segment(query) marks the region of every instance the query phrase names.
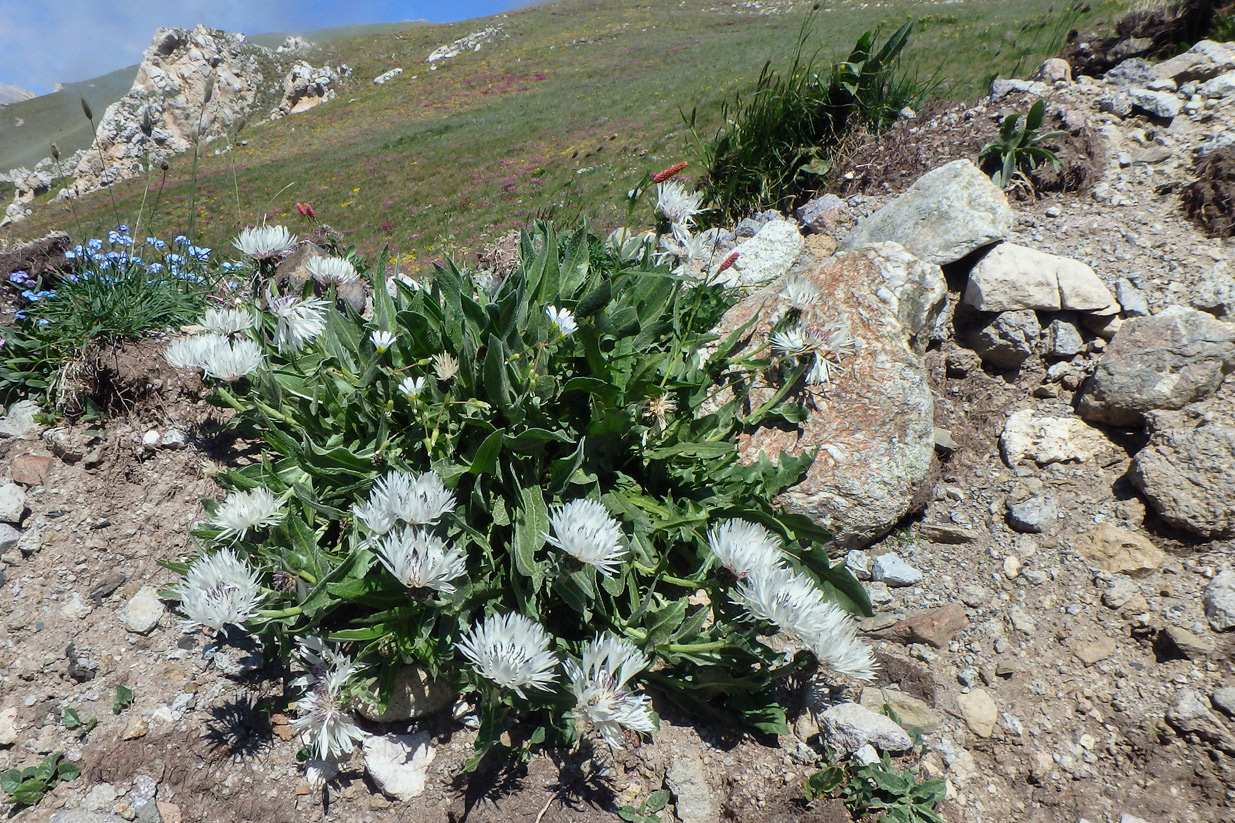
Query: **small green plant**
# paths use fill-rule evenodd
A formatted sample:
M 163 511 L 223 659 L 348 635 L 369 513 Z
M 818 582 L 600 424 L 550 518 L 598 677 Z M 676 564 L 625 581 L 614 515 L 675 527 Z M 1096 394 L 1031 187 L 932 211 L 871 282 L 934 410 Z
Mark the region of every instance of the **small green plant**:
M 132 690 L 123 685 L 117 685 L 115 691 L 113 699 L 113 713 L 118 715 L 126 708 L 133 703 L 135 698 Z
M 839 797 L 855 818 L 866 819 L 874 814 L 876 823 L 946 823 L 945 819 L 934 810 L 946 795 L 946 782 L 942 777 L 919 781 L 911 770 L 902 771 L 893 767 L 888 754 L 883 752 L 880 760 L 867 764 L 849 761 L 822 769 L 808 778 L 806 788 L 808 798 Z
M 83 739 L 94 729 L 98 722 L 97 717 L 92 717 L 87 720 L 83 720 L 76 709 L 72 708 L 65 708 L 62 713 L 62 723 L 66 729 L 74 731 L 79 739 Z
M 1041 99 L 1033 104 L 1024 118 L 1018 114 L 1010 114 L 1001 122 L 999 139 L 983 146 L 979 153 L 979 160 L 989 168 L 993 167 L 991 174 L 992 182 L 1006 190 L 1011 187 L 1017 174 L 1023 175 L 1037 167 L 1040 162 L 1049 162 L 1057 172 L 1063 169 L 1056 152 L 1041 144 L 1067 135 L 1061 131 L 1040 132 L 1045 116 L 1045 105 Z
M 63 760 L 63 753 L 57 752 L 47 756 L 39 765 L 18 769 L 10 769 L 0 774 L 0 787 L 9 797 L 12 803 L 18 806 L 33 806 L 60 781 L 68 782 L 79 776 L 80 770 L 76 764 Z
M 618 810 L 619 816 L 630 823 L 661 823 L 660 813 L 667 805 L 670 798 L 670 791 L 661 789 L 650 794 L 638 807 L 627 805 Z

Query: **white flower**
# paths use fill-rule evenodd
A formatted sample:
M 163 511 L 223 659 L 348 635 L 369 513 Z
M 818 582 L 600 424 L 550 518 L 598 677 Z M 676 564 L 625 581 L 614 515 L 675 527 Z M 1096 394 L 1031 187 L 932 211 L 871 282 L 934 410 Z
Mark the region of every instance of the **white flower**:
M 591 640 L 582 650 L 582 665 L 568 659 L 564 666 L 576 704 L 574 713 L 580 725 L 585 721 L 593 725 L 606 742 L 614 748 L 621 748 L 624 729 L 647 733 L 655 730 L 648 696 L 628 691 L 625 683 L 649 665 L 649 659 L 626 640 L 608 635 Z
M 255 319 L 250 311 L 237 308 L 214 308 L 206 311 L 198 324 L 208 332 L 219 335 L 232 335 L 253 327 Z
M 556 506 L 549 517 L 555 536 L 543 535 L 548 542 L 574 558 L 593 566 L 603 575 L 610 576 L 617 570 L 617 565 L 628 553 L 621 545 L 622 533 L 619 524 L 609 514 L 603 505 L 590 499 L 578 499 L 561 506 Z
M 440 592 L 451 593 L 456 590 L 451 581 L 465 574 L 465 553 L 456 547 L 447 548 L 443 541 L 419 528 L 404 528 L 385 537 L 378 546 L 379 556 L 383 564 L 402 584 L 411 589 L 428 588 Z
M 306 665 L 306 673 L 292 682 L 293 686 L 309 690 L 297 703 L 298 717 L 292 720 L 291 724 L 319 759 L 333 759 L 349 753 L 356 742 L 363 740 L 365 734 L 356 725 L 345 707 L 344 688 L 359 669 L 350 658 L 315 637 L 298 638 L 300 645 L 298 653 Z
M 295 245 L 297 238 L 289 232 L 287 228 L 280 226 L 269 227 L 263 226 L 246 229 L 233 241 L 233 245 L 245 254 L 257 260 L 265 260 L 279 256 L 288 251 Z
M 355 282 L 359 280 L 359 276 L 351 262 L 343 258 L 321 256 L 308 259 L 306 266 L 316 281 L 324 285 L 331 284 L 341 285 Z
M 450 354 L 444 352 L 436 354 L 432 357 L 432 361 L 435 373 L 439 380 L 448 381 L 458 374 L 459 366 L 457 359 Z
M 226 500 L 218 506 L 210 522 L 221 530 L 218 539 L 223 540 L 230 538 L 244 539 L 250 529 L 273 526 L 283 519 L 282 505 L 270 490 L 262 487 L 248 491 L 231 493 Z
M 399 391 L 403 394 L 410 400 L 417 400 L 423 392 L 426 385 L 426 381 L 424 377 L 409 377 L 403 379 L 398 386 Z
M 208 356 L 212 351 L 221 347 L 225 349 L 228 345 L 227 339 L 221 335 L 215 334 L 202 334 L 179 338 L 172 342 L 165 351 L 165 357 L 170 364 L 177 368 L 195 368 L 204 369 Z
M 398 297 L 399 291 L 398 284 L 402 284 L 412 291 L 419 291 L 423 290 L 422 284 L 410 276 L 402 273 L 398 273 L 387 278 L 386 283 L 386 289 L 387 293 L 392 299 Z
M 203 368 L 206 375 L 229 382 L 234 381 L 251 373 L 259 367 L 263 358 L 260 346 L 252 340 L 241 339 L 233 341 L 230 345 L 226 344 L 209 349 L 205 354 Z
M 800 311 L 805 311 L 817 304 L 822 296 L 819 290 L 809 279 L 798 275 L 786 279 L 781 295 L 789 304 L 791 308 Z
M 175 590 L 181 598 L 181 608 L 187 617 L 179 624 L 187 631 L 202 625 L 220 632 L 226 624 L 241 625 L 254 616 L 258 604 L 263 597 L 257 572 L 250 567 L 230 549 L 224 549 L 208 557 L 199 559 L 191 565 L 184 579 Z
M 782 565 L 781 541 L 761 525 L 738 519 L 728 519 L 711 529 L 708 534 L 709 546 L 723 566 L 741 580 L 757 569 L 769 569 Z
M 813 363 L 806 377 L 808 383 L 814 385 L 830 384 L 833 374 L 839 370 L 839 366 L 827 357 L 825 352 L 816 352 Z
M 280 353 L 295 352 L 322 332 L 326 325 L 325 310 L 327 305 L 326 301 L 314 298 L 304 299 L 294 294 L 279 295 L 268 287 L 266 298 L 269 311 L 277 320 L 274 342 Z
M 837 605 L 826 599 L 823 593 L 809 578 L 784 566 L 754 568 L 746 578 L 738 582 L 731 596 L 757 620 L 775 624 L 781 631 L 799 638 L 820 660 L 839 672 L 860 679 L 868 679 L 873 676 L 875 665 L 871 651 L 858 639 L 852 619 Z
M 366 503 L 356 507 L 355 514 L 370 532 L 380 535 L 385 534 L 399 521 L 415 525 L 427 525 L 435 522 L 442 516 L 455 508 L 456 502 L 452 493 L 446 489 L 440 477 L 436 472 L 431 471 L 418 475 L 401 472 L 391 472 L 375 484 Z
M 703 196 L 703 192 L 689 193 L 684 185 L 680 181 L 673 180 L 657 184 L 657 209 L 673 226 L 688 226 L 693 224 L 694 216 L 701 211 L 700 206 Z
M 818 345 L 818 341 L 809 336 L 800 328 L 796 327 L 776 332 L 772 336 L 771 341 L 774 349 L 783 356 L 796 356 L 812 350 Z
M 552 307 L 547 307 L 545 311 L 546 315 L 554 327 L 562 337 L 568 337 L 575 332 L 578 328 L 574 315 L 569 309 Z
M 389 331 L 382 330 L 372 332 L 370 338 L 373 344 L 378 351 L 384 353 L 396 342 L 397 337 Z
M 524 687 L 549 690 L 556 677 L 557 658 L 549 649 L 552 639 L 540 625 L 517 613 L 502 615 L 491 615 L 472 629 L 458 645 L 459 651 L 472 665 L 478 674 L 504 688 L 512 689 L 524 698 Z

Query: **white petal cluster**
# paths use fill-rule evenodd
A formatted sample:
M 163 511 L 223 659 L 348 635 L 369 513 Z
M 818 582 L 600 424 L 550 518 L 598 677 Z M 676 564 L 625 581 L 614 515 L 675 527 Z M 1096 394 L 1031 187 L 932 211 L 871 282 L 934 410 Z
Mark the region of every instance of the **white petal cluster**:
M 800 355 L 811 351 L 818 345 L 818 341 L 810 337 L 800 328 L 796 327 L 776 332 L 772 335 L 771 341 L 774 349 L 783 356 L 791 357 Z
M 645 733 L 655 731 L 655 725 L 648 697 L 628 690 L 627 684 L 630 679 L 649 665 L 649 659 L 626 640 L 607 635 L 589 641 L 583 650 L 581 664 L 568 659 L 564 666 L 576 704 L 574 711 L 578 725 L 591 724 L 611 747 L 621 748 L 624 729 Z
M 858 639 L 855 623 L 846 612 L 826 598 L 821 590 L 809 578 L 782 565 L 768 568 L 756 568 L 744 579 L 738 582 L 731 596 L 757 620 L 774 624 L 783 632 L 795 636 L 811 649 L 819 660 L 838 672 L 859 679 L 869 679 L 874 676 L 875 664 L 870 648 Z
M 757 570 L 774 568 L 783 564 L 780 539 L 773 535 L 762 525 L 739 519 L 728 519 L 708 531 L 708 542 L 711 550 L 725 568 L 740 580 Z
M 440 380 L 447 381 L 451 380 L 458 374 L 459 368 L 459 362 L 453 355 L 444 352 L 433 355 L 432 360 L 435 374 Z
M 374 535 L 386 535 L 399 521 L 411 525 L 430 525 L 455 508 L 456 502 L 453 494 L 446 489 L 439 475 L 434 470 L 419 475 L 403 472 L 392 472 L 377 482 L 371 490 L 368 502 L 355 507 L 355 517 Z
M 380 352 L 384 353 L 395 343 L 397 339 L 395 335 L 388 331 L 382 330 L 371 332 L 370 338 L 376 349 Z
M 378 553 L 382 563 L 403 585 L 411 589 L 426 588 L 439 592 L 450 593 L 456 591 L 452 581 L 465 574 L 465 553 L 457 547 L 447 547 L 444 541 L 419 528 L 405 527 L 387 534 L 378 544 Z
M 569 309 L 553 307 L 546 307 L 545 313 L 556 331 L 563 337 L 568 337 L 574 333 L 578 328 L 576 320 L 573 314 Z
M 321 256 L 309 258 L 306 265 L 314 280 L 323 285 L 335 284 L 340 285 L 353 283 L 359 281 L 359 275 L 350 261 L 341 258 Z
M 204 369 L 208 353 L 215 349 L 228 344 L 227 338 L 219 334 L 210 333 L 194 335 L 179 338 L 170 343 L 165 352 L 165 358 L 173 366 L 177 368 L 193 368 Z
M 410 400 L 417 400 L 423 392 L 427 384 L 425 378 L 421 376 L 415 377 L 408 376 L 404 378 L 398 385 L 399 391 Z
M 822 295 L 817 286 L 808 279 L 799 275 L 794 275 L 786 280 L 781 295 L 788 303 L 791 309 L 803 312 L 808 310 L 819 303 Z
M 263 357 L 259 344 L 254 341 L 246 339 L 237 339 L 223 345 L 211 348 L 206 352 L 202 366 L 206 375 L 229 382 L 237 380 L 253 372 L 261 365 Z
M 220 529 L 218 540 L 244 539 L 250 530 L 277 525 L 283 518 L 282 504 L 268 488 L 261 487 L 248 491 L 234 492 L 222 503 L 218 507 L 210 521 L 212 525 Z
M 290 723 L 318 758 L 328 760 L 348 754 L 365 735 L 355 724 L 345 705 L 344 688 L 359 669 L 352 660 L 317 637 L 299 638 L 298 653 L 306 667 L 306 673 L 292 682 L 293 686 L 307 689 L 306 693 L 297 703 L 298 716 Z
M 525 688 L 548 690 L 556 677 L 557 658 L 550 650 L 551 638 L 540 625 L 517 613 L 510 613 L 505 615 L 491 615 L 472 629 L 458 645 L 459 650 L 479 675 L 504 688 L 512 689 L 523 698 Z
M 656 209 L 674 226 L 689 226 L 693 224 L 695 215 L 701 211 L 700 207 L 703 196 L 703 192 L 690 193 L 682 183 L 674 180 L 659 183 L 656 190 L 657 196 Z
M 266 295 L 268 309 L 277 321 L 274 337 L 274 342 L 280 353 L 296 352 L 323 331 L 326 323 L 325 310 L 327 306 L 326 301 L 315 298 L 306 299 L 294 294 L 279 295 L 269 288 Z
M 254 616 L 262 595 L 258 574 L 230 549 L 224 549 L 208 557 L 199 559 L 191 565 L 184 579 L 175 589 L 181 599 L 181 608 L 186 617 L 180 624 L 185 631 L 205 625 L 219 632 L 226 625 L 242 625 Z
M 280 226 L 261 226 L 246 229 L 233 241 L 233 245 L 243 253 L 259 261 L 275 258 L 290 250 L 298 240 L 287 228 Z
M 618 563 L 625 558 L 627 551 L 622 545 L 622 532 L 619 524 L 600 503 L 589 499 L 578 499 L 554 508 L 550 516 L 553 535 L 543 534 L 549 543 L 569 555 L 596 568 L 602 575 L 611 576 L 617 569 Z
M 256 321 L 251 311 L 235 308 L 214 308 L 206 311 L 199 323 L 200 326 L 208 332 L 218 335 L 233 335 L 253 327 Z

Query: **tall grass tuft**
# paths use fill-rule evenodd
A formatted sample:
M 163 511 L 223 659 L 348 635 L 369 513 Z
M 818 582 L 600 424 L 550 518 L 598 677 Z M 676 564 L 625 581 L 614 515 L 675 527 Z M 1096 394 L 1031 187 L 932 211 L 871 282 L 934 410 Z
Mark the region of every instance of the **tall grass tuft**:
M 695 137 L 706 173 L 702 184 L 712 220 L 729 223 L 749 213 L 771 208 L 789 210 L 800 195 L 815 190 L 831 166 L 831 157 L 846 136 L 861 128 L 878 133 L 895 122 L 904 108 L 918 106 L 928 86 L 902 70 L 899 57 L 909 41 L 912 24 L 906 24 L 877 46 L 878 31 L 868 31 L 860 37 L 846 60 L 822 68 L 818 63 L 818 52 L 806 57 L 815 19 L 811 14 L 803 24 L 789 69 L 782 72 L 765 63 L 753 92 L 745 97 L 740 94 L 722 108 L 723 125 L 707 143 Z M 694 132 L 694 111 L 686 119 Z

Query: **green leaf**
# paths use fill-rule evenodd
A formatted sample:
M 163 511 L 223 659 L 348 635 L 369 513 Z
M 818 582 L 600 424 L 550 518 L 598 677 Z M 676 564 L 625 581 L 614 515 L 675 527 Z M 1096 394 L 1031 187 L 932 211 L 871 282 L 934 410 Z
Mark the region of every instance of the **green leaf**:
M 651 793 L 643 805 L 643 811 L 648 814 L 655 814 L 664 809 L 667 805 L 671 796 L 669 791 L 665 789 L 660 789 Z
M 502 447 L 505 434 L 504 430 L 499 429 L 491 433 L 479 446 L 468 469 L 470 474 L 486 474 L 491 475 L 497 472 L 498 460 Z
M 122 685 L 117 685 L 113 697 L 113 713 L 118 715 L 134 701 L 134 692 L 126 686 Z
M 504 344 L 491 333 L 486 342 L 486 351 L 483 369 L 484 389 L 491 403 L 505 411 L 511 410 L 512 394 L 506 363 L 509 353 Z
M 515 562 L 518 572 L 532 580 L 534 590 L 539 589 L 545 577 L 543 564 L 535 559 L 535 554 L 545 545 L 545 537 L 550 527 L 547 507 L 539 486 L 532 485 L 521 489 L 521 505 L 517 514 L 514 545 Z
M 14 794 L 23 779 L 23 774 L 21 769 L 11 768 L 0 774 L 0 787 L 5 793 L 10 795 Z

